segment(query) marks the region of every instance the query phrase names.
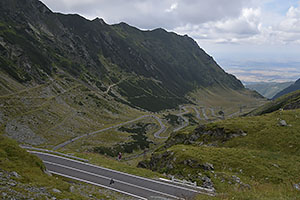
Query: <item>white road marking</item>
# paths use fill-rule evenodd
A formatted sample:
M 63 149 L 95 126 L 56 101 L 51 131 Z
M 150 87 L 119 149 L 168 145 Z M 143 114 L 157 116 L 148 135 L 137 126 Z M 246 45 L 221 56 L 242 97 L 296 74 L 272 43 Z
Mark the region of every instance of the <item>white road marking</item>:
M 68 169 L 75 171 L 76 171 L 87 174 L 101 178 L 109 180 L 112 179 L 101 175 L 96 174 L 82 170 L 67 166 L 46 161 L 42 161 L 45 163 L 46 163 L 57 166 Z M 177 197 L 172 195 L 157 191 L 147 188 L 139 186 L 125 182 L 121 181 L 117 179 L 114 179 L 115 182 L 117 182 L 134 187 L 144 190 L 145 190 L 162 195 L 171 197 L 176 199 L 180 199 Z
M 27 151 L 34 154 L 41 154 L 50 156 L 55 157 L 62 159 L 63 159 L 74 162 L 79 163 L 83 165 L 86 165 L 101 169 L 125 175 L 137 178 L 144 180 L 150 181 L 154 183 L 156 183 L 173 187 L 189 191 L 197 193 L 201 193 L 202 192 L 191 189 L 182 187 L 175 185 L 170 184 L 158 181 L 146 178 L 134 175 L 122 172 L 110 169 L 98 166 L 89 163 L 85 163 L 80 161 L 74 160 L 67 158 L 51 154 L 41 152 L 31 151 Z
M 94 185 L 108 189 L 124 194 L 140 199 L 145 200 L 147 200 L 147 198 L 142 197 L 126 192 L 120 190 L 105 186 L 106 185 L 103 185 L 92 182 L 82 179 L 67 175 L 52 171 L 49 170 L 50 173 L 54 174 L 68 178 L 84 182 L 90 184 Z

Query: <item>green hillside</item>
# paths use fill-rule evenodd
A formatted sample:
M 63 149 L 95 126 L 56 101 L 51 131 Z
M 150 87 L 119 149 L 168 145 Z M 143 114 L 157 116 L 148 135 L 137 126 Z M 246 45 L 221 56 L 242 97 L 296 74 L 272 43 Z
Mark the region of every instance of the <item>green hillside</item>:
M 273 82 L 259 82 L 257 83 L 250 83 L 248 84 L 246 83 L 245 87 L 258 92 L 265 97 L 269 99 L 271 99 L 279 92 L 293 84 L 293 82 L 285 82 L 281 83 Z
M 260 115 L 273 112 L 280 109 L 287 110 L 300 108 L 300 90 L 297 91 L 293 92 L 292 92 L 278 98 L 269 102 L 262 106 L 250 112 L 248 115 Z
M 297 81 L 288 87 L 284 89 L 283 90 L 278 92 L 273 98 L 274 99 L 276 99 L 282 96 L 295 91 L 300 90 L 300 79 L 297 80 Z
M 216 189 L 217 195 L 214 199 L 297 199 L 299 193 L 293 185 L 300 183 L 300 138 L 300 109 L 293 110 L 281 110 L 260 116 L 256 116 L 236 118 L 215 122 L 200 126 L 193 130 L 189 128 L 173 135 L 166 141 L 165 145 L 155 152 L 150 159 L 140 162 L 138 166 L 148 168 L 163 173 L 174 175 L 178 178 L 192 181 L 196 181 L 199 185 L 210 188 L 212 187 Z M 288 124 L 281 124 L 282 119 Z M 204 198 L 200 196 L 199 199 Z M 210 199 L 206 197 L 203 199 Z
M 54 176 L 50 176 L 44 172 L 45 168 L 41 160 L 20 148 L 16 142 L 0 134 L 0 181 L 1 179 L 0 196 L 1 199 L 42 199 L 70 199 L 74 200 L 83 199 L 131 199 L 126 196 L 113 192 L 109 192 L 104 189 L 100 189 L 97 187 L 63 178 L 58 179 Z

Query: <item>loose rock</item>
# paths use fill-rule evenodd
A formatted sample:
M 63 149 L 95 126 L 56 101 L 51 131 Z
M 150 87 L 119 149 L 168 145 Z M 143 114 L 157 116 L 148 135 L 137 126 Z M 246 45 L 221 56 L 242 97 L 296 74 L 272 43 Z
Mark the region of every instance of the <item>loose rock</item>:
M 75 190 L 75 187 L 74 186 L 70 186 L 69 190 L 72 194 Z
M 280 120 L 279 123 L 280 126 L 287 126 L 287 122 L 284 120 Z
M 240 178 L 234 175 L 232 177 L 235 182 L 240 183 L 241 183 L 241 182 Z
M 213 171 L 214 169 L 214 168 L 213 164 L 209 163 L 207 163 L 203 164 L 203 166 L 204 170 Z
M 201 186 L 205 187 L 203 188 L 214 189 L 214 187 L 213 183 L 209 177 L 206 176 L 202 177 L 202 179 L 203 185 Z
M 293 185 L 296 190 L 300 191 L 300 183 L 296 184 Z
M 20 176 L 17 172 L 13 171 L 12 173 L 11 171 L 11 175 L 17 178 L 20 178 Z
M 55 193 L 61 193 L 61 191 L 55 188 L 54 188 L 51 190 Z

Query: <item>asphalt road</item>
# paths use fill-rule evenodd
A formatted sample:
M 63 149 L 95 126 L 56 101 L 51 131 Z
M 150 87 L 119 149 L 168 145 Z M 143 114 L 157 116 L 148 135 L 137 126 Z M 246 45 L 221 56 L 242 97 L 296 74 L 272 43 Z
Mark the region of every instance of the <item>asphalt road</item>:
M 205 119 L 205 120 L 209 120 L 208 116 L 206 114 L 205 108 L 206 109 L 204 106 L 201 110 L 202 110 L 202 113 Z
M 84 182 L 99 186 L 129 195 L 138 199 L 151 199 L 155 197 L 163 197 L 169 199 L 189 199 L 201 192 L 194 189 L 186 188 L 158 181 L 124 173 L 109 169 L 70 159 L 46 153 L 31 151 L 30 153 L 37 155 L 41 159 L 42 159 L 48 171 L 55 174 Z M 114 183 L 110 184 L 110 179 L 114 179 Z
M 99 130 L 89 133 L 84 134 L 71 139 L 64 142 L 53 147 L 53 150 L 57 150 L 66 146 L 75 141 L 87 136 L 92 135 L 110 130 L 111 129 L 118 128 L 124 125 L 132 123 L 145 118 L 153 118 L 158 121 L 160 125 L 160 129 L 154 133 L 154 137 L 160 139 L 166 139 L 169 137 L 164 137 L 159 135 L 166 131 L 166 127 L 162 122 L 162 120 L 158 117 L 154 115 L 144 115 L 135 119 L 125 122 L 109 127 Z M 181 111 L 177 116 L 182 118 L 184 122 L 183 123 L 180 127 L 175 128 L 173 131 L 176 132 L 188 126 L 189 124 L 189 120 L 183 115 L 189 113 L 190 112 L 186 109 L 189 107 L 195 110 L 196 114 L 196 116 L 200 121 L 201 119 L 200 114 L 198 110 L 195 107 L 191 106 L 181 106 L 180 109 Z M 208 116 L 206 115 L 205 108 L 202 108 L 202 112 L 205 119 L 205 120 L 209 120 Z M 214 111 L 215 110 L 211 109 L 213 115 L 214 115 Z M 236 114 L 235 112 L 233 115 Z
M 188 111 L 186 106 L 181 106 L 180 109 L 181 112 L 180 113 L 175 116 L 177 116 L 182 118 L 184 122 L 183 123 L 181 126 L 173 130 L 175 132 L 176 132 L 184 128 L 189 125 L 189 120 L 185 117 L 183 116 L 188 113 L 190 112 Z M 181 111 L 183 110 L 184 112 Z
M 197 108 L 192 106 L 190 107 L 195 111 L 196 115 L 196 118 L 200 120 L 201 120 L 201 117 L 199 112 Z

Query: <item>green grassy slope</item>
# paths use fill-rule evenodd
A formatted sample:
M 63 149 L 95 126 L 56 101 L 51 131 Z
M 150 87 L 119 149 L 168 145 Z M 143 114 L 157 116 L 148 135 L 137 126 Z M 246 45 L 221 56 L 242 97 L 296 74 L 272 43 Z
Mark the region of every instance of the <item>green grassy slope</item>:
M 296 91 L 295 91 L 280 97 L 272 101 L 271 101 L 263 106 L 260 107 L 250 112 L 248 115 L 259 115 L 273 112 L 280 109 L 288 110 L 289 109 L 295 109 L 300 108 L 300 90 Z
M 20 142 L 37 146 L 50 148 L 71 138 L 87 133 L 102 129 L 108 126 L 133 119 L 143 114 L 142 112 L 138 111 L 116 101 L 107 94 L 100 93 L 82 83 L 66 74 L 62 74 L 43 84 L 34 85 L 27 88 L 21 87 L 20 89 L 17 82 L 12 79 L 0 74 L 0 76 L 6 78 L 6 85 L 10 85 L 9 93 L 0 96 L 0 102 L 3 108 L 0 112 L 0 116 L 1 124 L 0 128 L 2 132 Z M 1 88 L 9 88 L 4 86 Z
M 105 190 L 93 186 L 70 180 L 62 178 L 57 178 L 53 176 L 50 176 L 44 173 L 45 168 L 41 160 L 20 148 L 16 142 L 0 134 L 0 176 L 1 180 L 0 195 L 0 199 L 8 199 L 12 198 L 21 199 L 50 199 L 54 197 L 57 199 L 71 199 L 75 200 L 82 199 L 118 199 L 122 198 L 127 199 L 128 197 L 112 192 L 108 192 Z M 54 188 L 61 192 L 55 192 Z M 18 173 L 16 177 L 14 172 Z
M 300 90 L 300 79 L 298 79 L 295 83 L 286 88 L 281 91 L 280 91 L 272 98 L 275 99 L 276 99 L 282 96 L 295 91 Z
M 218 194 L 215 199 L 297 199 L 299 192 L 292 185 L 300 182 L 300 118 L 300 109 L 277 111 L 266 115 L 229 119 L 212 123 L 199 127 L 194 130 L 180 132 L 175 134 L 166 142 L 166 146 L 161 148 L 152 156 L 150 160 L 142 162 L 143 166 L 162 173 L 172 174 L 180 178 L 195 181 L 200 185 L 204 184 L 203 177 L 208 176 L 212 181 Z M 285 120 L 288 125 L 284 126 L 279 125 L 279 120 Z M 214 169 L 208 169 L 207 163 L 212 164 Z

